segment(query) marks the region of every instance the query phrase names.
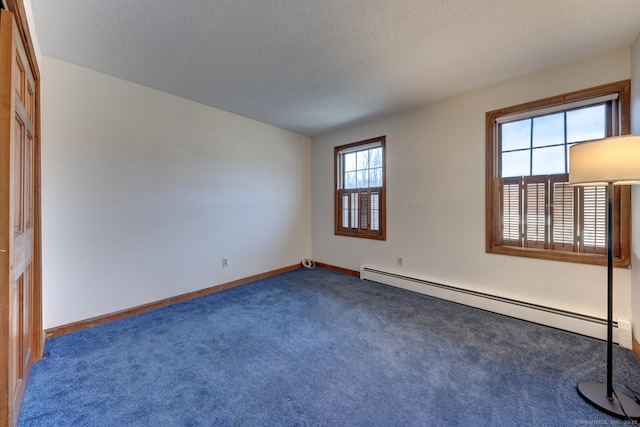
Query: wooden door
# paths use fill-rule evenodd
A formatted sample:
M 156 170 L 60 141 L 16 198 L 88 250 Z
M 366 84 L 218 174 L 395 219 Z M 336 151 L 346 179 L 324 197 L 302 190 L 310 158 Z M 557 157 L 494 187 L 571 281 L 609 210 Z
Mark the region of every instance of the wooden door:
M 1 391 L 2 401 L 0 405 L 0 425 L 14 425 L 17 421 L 32 363 L 39 358 L 41 350 L 39 246 L 39 218 L 36 214 L 38 201 L 36 186 L 36 172 L 39 161 L 39 148 L 36 144 L 37 121 L 36 100 L 37 89 L 33 63 L 27 55 L 21 35 L 12 13 L 2 10 L 0 18 L 0 213 L 0 311 L 2 315 L 0 326 Z M 34 244 L 37 236 L 38 244 Z

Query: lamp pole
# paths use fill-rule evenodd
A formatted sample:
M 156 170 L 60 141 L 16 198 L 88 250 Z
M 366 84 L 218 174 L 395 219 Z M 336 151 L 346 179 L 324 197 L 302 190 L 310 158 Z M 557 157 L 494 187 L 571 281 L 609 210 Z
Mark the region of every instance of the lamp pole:
M 607 276 L 608 285 L 607 332 L 607 399 L 611 401 L 613 398 L 612 371 L 613 334 L 613 201 L 614 187 L 613 182 L 608 182 L 607 187 Z
M 580 143 L 570 147 L 570 180 L 574 185 L 585 186 L 598 186 L 606 184 L 607 215 L 606 213 L 607 231 L 606 241 L 607 249 L 607 351 L 606 384 L 590 382 L 581 382 L 578 386 L 578 392 L 584 400 L 601 411 L 618 418 L 635 421 L 640 419 L 640 405 L 634 400 L 613 388 L 613 270 L 614 212 L 613 207 L 614 185 L 627 185 L 640 184 L 640 135 L 627 135 Z

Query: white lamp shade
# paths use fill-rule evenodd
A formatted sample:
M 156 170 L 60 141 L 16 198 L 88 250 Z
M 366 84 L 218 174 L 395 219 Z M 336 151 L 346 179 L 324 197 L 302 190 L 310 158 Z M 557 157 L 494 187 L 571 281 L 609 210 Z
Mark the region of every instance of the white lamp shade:
M 570 147 L 569 182 L 574 185 L 603 185 L 611 182 L 615 185 L 624 185 L 640 183 L 640 135 L 627 135 L 623 136 L 613 137 L 577 144 Z

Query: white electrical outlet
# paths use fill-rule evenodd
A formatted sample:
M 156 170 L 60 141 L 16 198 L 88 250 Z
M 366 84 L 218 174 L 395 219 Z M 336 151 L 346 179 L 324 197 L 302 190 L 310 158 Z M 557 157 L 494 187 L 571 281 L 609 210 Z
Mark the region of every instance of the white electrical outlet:
M 222 267 L 228 267 L 228 259 L 227 257 L 223 257 L 222 260 Z
M 397 265 L 399 266 L 403 266 L 403 257 L 397 257 Z

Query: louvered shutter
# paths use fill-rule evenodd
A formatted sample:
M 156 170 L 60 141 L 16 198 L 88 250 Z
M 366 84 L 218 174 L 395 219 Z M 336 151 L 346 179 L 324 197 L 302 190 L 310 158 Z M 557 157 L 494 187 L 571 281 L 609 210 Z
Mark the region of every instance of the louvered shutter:
M 576 248 L 576 219 L 577 219 L 575 206 L 577 189 L 568 184 L 568 174 L 555 176 L 550 178 L 551 199 L 552 205 L 551 210 L 551 219 L 552 223 L 551 228 L 551 249 L 565 251 L 574 251 Z
M 547 222 L 547 192 L 546 177 L 524 177 L 525 223 L 525 230 L 524 241 L 526 247 L 542 249 L 546 248 Z
M 360 202 L 359 200 L 360 225 L 359 229 L 366 230 L 369 228 L 369 197 L 368 190 L 361 190 L 359 193 Z
M 349 194 L 343 191 L 340 193 L 341 207 L 341 228 L 345 229 L 349 229 Z
M 582 251 L 586 253 L 606 253 L 606 186 L 587 186 L 581 188 L 582 197 L 581 216 L 580 220 L 582 233 L 581 240 Z
M 501 180 L 501 202 L 502 210 L 501 239 L 503 245 L 520 246 L 522 232 L 521 225 L 522 200 L 521 195 L 521 178 L 505 178 Z
M 353 230 L 376 232 L 380 232 L 381 216 L 382 188 L 378 187 L 377 188 L 344 190 L 340 190 L 338 199 L 340 202 L 340 228 L 346 231 L 355 231 Z
M 350 228 L 359 228 L 359 224 L 358 219 L 359 221 L 358 210 L 359 206 L 358 197 L 358 192 L 350 192 Z
M 380 228 L 380 199 L 381 189 L 371 189 L 370 198 L 370 229 L 373 231 L 378 231 Z

